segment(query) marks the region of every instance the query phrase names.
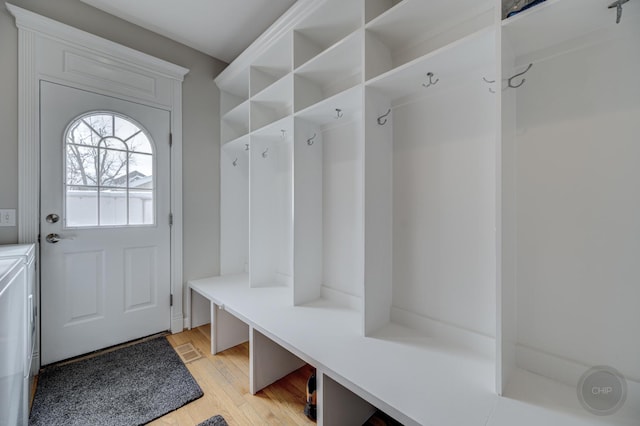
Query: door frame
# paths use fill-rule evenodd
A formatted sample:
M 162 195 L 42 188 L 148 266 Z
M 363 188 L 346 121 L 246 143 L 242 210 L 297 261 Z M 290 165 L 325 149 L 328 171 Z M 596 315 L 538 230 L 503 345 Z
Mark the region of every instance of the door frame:
M 19 243 L 37 243 L 39 235 L 40 211 L 40 81 L 45 80 L 170 111 L 171 118 L 170 128 L 172 137 L 170 198 L 173 223 L 171 230 L 171 293 L 173 301 L 171 308 L 171 333 L 181 332 L 184 327 L 182 261 L 183 216 L 182 211 L 182 82 L 189 69 L 168 62 L 7 3 L 7 9 L 15 18 L 18 34 L 18 164 L 19 171 L 18 236 Z M 37 355 L 37 363 L 39 367 L 39 349 Z

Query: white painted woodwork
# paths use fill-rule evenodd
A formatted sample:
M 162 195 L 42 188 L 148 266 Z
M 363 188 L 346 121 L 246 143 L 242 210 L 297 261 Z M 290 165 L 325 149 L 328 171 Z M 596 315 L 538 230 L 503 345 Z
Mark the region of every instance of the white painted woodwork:
M 636 361 L 640 355 L 638 339 L 629 339 L 640 319 L 634 304 L 640 293 L 635 283 L 640 272 L 633 258 L 640 232 L 635 219 L 640 203 L 634 183 L 637 179 L 637 142 L 640 92 L 634 82 L 640 67 L 640 56 L 635 48 L 640 37 L 640 19 L 632 5 L 624 16 L 627 26 L 615 26 L 615 16 L 598 26 L 594 21 L 596 10 L 587 3 L 581 23 L 564 30 L 557 46 L 544 39 L 535 47 L 523 42 L 529 22 L 523 17 L 509 26 L 505 24 L 503 38 L 511 56 L 503 61 L 507 73 L 519 72 L 534 49 L 536 60 L 524 84 L 515 94 L 503 95 L 503 101 L 515 107 L 515 115 L 503 108 L 503 121 L 511 131 L 502 141 L 509 156 L 503 159 L 504 168 L 510 170 L 515 186 L 506 180 L 502 191 L 511 199 L 504 209 L 512 218 L 505 230 L 515 253 L 503 267 L 511 271 L 503 277 L 503 333 L 507 335 L 510 360 L 502 369 L 508 376 L 504 395 L 517 396 L 528 386 L 521 370 L 535 373 L 573 388 L 587 368 L 594 365 L 613 365 L 627 378 L 630 389 L 637 388 L 640 372 Z M 532 24 L 544 14 L 559 13 L 569 4 L 555 2 L 531 16 Z M 622 423 L 639 415 L 621 412 L 611 418 Z M 637 405 L 638 394 L 630 393 L 626 406 Z M 542 396 L 527 390 L 526 398 L 537 400 Z M 507 327 L 514 322 L 518 324 L 516 331 Z M 599 30 L 593 37 L 584 32 Z M 568 44 L 570 37 L 581 37 Z
M 251 95 L 254 96 L 292 71 L 292 66 L 293 57 L 292 50 L 293 46 L 292 37 L 290 34 L 279 39 L 276 43 L 263 53 L 253 63 L 250 72 L 250 87 Z
M 471 425 L 556 424 L 637 424 L 640 418 L 639 347 L 633 329 L 640 321 L 634 304 L 640 297 L 636 283 L 640 272 L 632 257 L 638 252 L 637 157 L 639 90 L 634 78 L 640 70 L 640 2 L 625 3 L 621 25 L 615 25 L 615 12 L 599 1 L 551 0 L 502 22 L 500 1 L 352 0 L 301 4 L 215 79 L 222 91 L 237 95 L 222 97 L 223 123 L 242 117 L 250 141 L 248 231 L 250 259 L 248 275 L 215 277 L 190 283 L 193 289 L 225 306 L 225 310 L 260 331 L 264 336 L 318 369 L 321 409 L 318 424 L 339 424 L 353 406 L 378 407 L 405 424 Z M 588 367 L 604 364 L 618 368 L 628 380 L 628 402 L 616 415 L 602 418 L 588 414 L 577 402 L 575 384 Z M 292 173 L 279 188 L 260 155 L 277 140 L 279 129 L 286 129 Z M 291 288 L 279 286 L 278 264 L 291 264 Z M 262 51 L 273 55 L 281 70 L 265 77 Z M 531 64 L 532 70 L 511 82 L 520 88 L 508 88 L 508 79 Z M 284 206 L 283 222 L 266 219 Z M 236 133 L 232 145 L 245 143 L 247 137 Z M 243 207 L 231 200 L 228 215 Z M 282 240 L 293 244 L 284 252 Z
M 261 390 L 283 377 L 300 368 L 305 365 L 304 361 L 295 356 L 278 344 L 274 342 L 251 326 L 250 331 L 250 392 L 254 395 Z
M 294 284 L 293 288 L 295 305 L 303 304 L 320 298 L 324 275 L 323 270 L 324 261 L 323 253 L 323 134 L 318 126 L 303 119 L 296 119 L 295 128 L 294 157 L 294 218 L 294 233 L 293 268 Z
M 492 25 L 494 18 L 492 10 L 494 1 L 488 0 L 477 1 L 472 0 L 422 2 L 414 0 L 401 2 L 366 25 L 367 37 L 366 59 L 367 63 L 366 79 L 370 79 L 386 71 L 393 69 L 463 38 L 467 35 Z
M 363 399 L 407 425 L 430 424 L 453 424 L 484 425 L 492 410 L 497 397 L 493 390 L 493 360 L 440 340 L 432 339 L 415 330 L 396 324 L 390 324 L 369 337 L 363 337 L 362 330 L 361 312 L 341 304 L 322 299 L 300 306 L 292 306 L 289 290 L 285 287 L 250 288 L 246 276 L 224 276 L 192 281 L 188 284 L 195 291 L 219 304 L 223 303 L 226 311 L 257 329 L 264 335 L 291 353 L 329 375 Z M 451 400 L 465 408 L 452 411 Z
M 390 312 L 392 303 L 393 235 L 393 114 L 389 100 L 374 89 L 366 88 L 364 99 L 365 110 L 364 183 L 364 282 L 366 283 L 364 291 L 364 334 L 369 335 L 390 322 Z M 378 117 L 388 113 L 386 120 L 383 125 L 378 123 Z
M 317 9 L 303 21 L 295 27 L 294 36 L 294 68 L 297 68 L 341 40 L 361 26 L 362 14 L 362 7 L 361 0 L 352 1 L 328 0 L 318 3 Z
M 42 125 L 41 153 L 49 160 L 43 163 L 41 169 L 42 244 L 41 271 L 42 293 L 42 363 L 47 364 L 159 332 L 171 329 L 171 312 L 169 297 L 171 292 L 170 265 L 170 181 L 169 112 L 114 98 L 43 81 L 41 85 Z M 68 227 L 63 194 L 65 177 L 64 156 L 66 127 L 81 115 L 92 111 L 111 111 L 131 118 L 148 132 L 153 149 L 155 223 L 151 226 L 105 227 Z M 46 242 L 46 234 L 57 233 L 62 239 L 57 244 Z M 59 214 L 60 222 L 48 223 L 44 218 L 51 213 Z
M 250 150 L 250 233 L 249 237 L 250 257 L 250 265 L 249 270 L 252 286 L 286 285 L 291 287 L 292 273 L 292 256 L 293 234 L 292 212 L 293 123 L 292 118 L 284 118 L 252 134 Z
M 211 307 L 212 321 L 211 319 L 212 331 L 215 330 L 212 334 L 212 353 L 215 354 L 242 343 L 249 341 L 250 337 L 250 333 L 249 326 L 224 310 L 224 306 L 220 305 L 216 305 L 212 303 Z
M 250 154 L 249 149 L 250 138 L 246 136 L 223 146 L 220 159 L 221 179 L 221 255 L 220 261 L 222 275 L 248 272 L 249 256 L 249 170 Z
M 322 424 L 341 426 L 346 426 L 358 424 L 363 424 L 375 413 L 376 408 L 332 379 L 332 378 L 323 373 L 321 381 L 322 385 L 321 394 L 323 395 L 322 402 L 318 407 L 318 411 L 322 411 Z
M 39 86 L 41 80 L 55 81 L 64 85 L 171 111 L 169 122 L 173 145 L 170 172 L 171 197 L 170 202 L 173 215 L 173 225 L 171 229 L 171 287 L 175 303 L 171 310 L 171 331 L 176 332 L 183 330 L 184 321 L 182 307 L 183 291 L 182 266 L 182 81 L 189 70 L 39 15 L 7 3 L 7 8 L 15 18 L 18 29 L 19 59 L 18 118 L 19 176 L 18 237 L 20 243 L 34 243 L 38 241 L 40 218 L 40 106 Z

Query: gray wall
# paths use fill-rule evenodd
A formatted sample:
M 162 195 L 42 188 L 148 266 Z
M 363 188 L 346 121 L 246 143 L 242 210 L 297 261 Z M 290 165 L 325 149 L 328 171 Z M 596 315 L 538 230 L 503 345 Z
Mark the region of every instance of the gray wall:
M 216 59 L 75 0 L 11 0 L 10 3 L 121 44 L 190 69 L 183 84 L 183 192 L 184 214 L 184 281 L 219 273 L 219 93 L 212 79 L 227 65 Z M 0 5 L 0 131 L 0 208 L 18 208 L 17 88 L 17 42 L 17 30 L 14 19 L 6 9 L 3 1 Z M 17 242 L 17 228 L 0 228 L 0 244 Z

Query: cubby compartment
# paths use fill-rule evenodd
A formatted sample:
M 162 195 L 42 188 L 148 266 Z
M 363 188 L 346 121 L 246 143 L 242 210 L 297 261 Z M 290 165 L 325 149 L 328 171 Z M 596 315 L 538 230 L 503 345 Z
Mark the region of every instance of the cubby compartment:
M 239 104 L 221 117 L 221 139 L 223 144 L 240 138 L 248 134 L 250 130 L 250 104 L 248 100 Z
M 404 0 L 365 0 L 365 23 L 367 23 L 381 15 L 397 5 Z
M 223 147 L 222 152 L 222 275 L 198 284 L 215 303 L 250 326 L 256 364 L 267 376 L 267 381 L 252 372 L 255 390 L 284 371 L 279 359 L 312 362 L 318 369 L 319 424 L 362 424 L 376 407 L 406 425 L 635 425 L 640 417 L 640 342 L 632 337 L 638 324 L 640 227 L 639 157 L 640 112 L 640 0 L 623 3 L 620 24 L 605 0 L 548 0 L 507 20 L 500 20 L 500 2 L 492 0 L 327 0 L 298 3 L 299 13 L 274 40 L 264 39 L 265 47 L 244 73 L 221 74 Z M 627 379 L 627 403 L 613 416 L 593 416 L 576 399 L 577 382 L 590 366 L 612 366 Z
M 249 99 L 249 68 L 242 70 L 228 80 L 224 85 L 220 87 L 221 91 L 221 115 L 223 116 L 236 107 Z
M 220 253 L 221 271 L 222 275 L 248 273 L 249 251 L 249 171 L 250 167 L 249 144 L 249 135 L 222 146 L 220 164 L 221 172 L 221 255 Z
M 475 32 L 492 25 L 495 18 L 493 11 L 494 2 L 490 0 L 467 0 L 457 1 L 441 0 L 426 2 L 419 0 L 405 0 L 366 25 L 365 46 L 365 78 L 368 80 L 392 70 Z
M 418 86 L 407 89 L 410 77 L 399 74 L 365 90 L 365 334 L 374 335 L 391 324 L 407 327 L 434 339 L 434 347 L 446 347 L 454 353 L 460 352 L 493 362 L 495 358 L 495 202 L 496 198 L 495 153 L 496 123 L 495 98 L 481 78 L 484 74 L 495 72 L 493 51 L 488 44 L 481 54 L 483 58 L 467 70 L 463 79 L 457 66 L 448 65 L 446 55 L 434 59 L 434 64 L 447 71 L 437 75 L 441 81 L 430 87 Z M 459 75 L 454 84 L 447 83 L 449 72 Z M 463 57 L 466 49 L 454 56 Z
M 304 21 L 297 25 L 293 33 L 294 59 L 294 69 L 299 67 L 353 32 L 361 27 L 363 0 L 330 0 L 319 3 L 318 8 L 311 13 Z
M 251 96 L 254 96 L 281 79 L 292 71 L 292 63 L 293 59 L 292 50 L 292 36 L 289 34 L 280 39 L 266 50 L 263 54 L 254 61 L 251 67 L 250 74 L 250 80 Z
M 295 91 L 294 107 L 296 112 L 313 105 L 323 100 L 362 83 L 362 57 L 361 53 L 362 31 L 357 30 L 344 39 L 298 69 L 295 73 Z
M 364 425 L 371 416 L 376 413 L 376 408 L 371 404 L 326 374 L 321 374 L 319 381 L 321 388 L 319 394 L 320 398 L 318 410 L 323 425 Z
M 496 71 L 491 65 L 494 59 L 495 31 L 491 27 L 474 33 L 415 60 L 389 73 L 380 76 L 367 82 L 367 87 L 373 88 L 382 93 L 394 104 L 401 104 L 409 100 L 425 96 L 434 91 L 440 91 L 444 88 L 449 88 L 470 79 L 484 82 L 487 90 L 495 91 L 496 87 L 494 80 Z
M 362 268 L 363 244 L 363 184 L 362 180 L 363 168 L 362 108 L 360 103 L 352 102 L 357 96 L 354 92 L 349 103 L 337 98 L 326 102 L 324 106 L 318 106 L 317 111 L 309 110 L 295 119 L 294 172 L 294 214 L 296 218 L 294 232 L 294 304 L 299 305 L 323 298 L 336 301 L 362 312 L 363 283 Z M 339 119 L 335 114 L 335 109 L 341 109 L 343 114 Z M 357 92 L 362 93 L 359 87 Z
M 292 215 L 293 165 L 293 118 L 287 117 L 261 129 L 251 135 L 250 212 L 250 283 L 252 287 L 283 285 L 291 287 L 293 270 L 292 262 L 293 254 L 293 219 Z
M 502 92 L 502 268 L 499 340 L 502 357 L 499 374 L 503 395 L 534 404 L 549 406 L 589 419 L 593 417 L 579 404 L 575 392 L 581 376 L 594 366 L 610 366 L 622 374 L 628 383 L 627 401 L 617 413 L 606 417 L 608 424 L 636 424 L 640 415 L 640 341 L 635 337 L 640 318 L 637 302 L 640 298 L 640 271 L 637 260 L 639 236 L 640 195 L 638 191 L 640 150 L 639 135 L 640 87 L 636 82 L 640 71 L 640 4 L 628 2 L 619 25 L 615 23 L 615 11 L 608 10 L 603 2 L 565 0 L 539 6 L 505 21 L 502 40 L 504 80 L 512 83 Z M 544 21 L 545 31 L 532 38 L 532 30 Z
M 286 117 L 293 113 L 293 76 L 288 74 L 252 98 L 251 103 L 251 124 L 252 132 Z

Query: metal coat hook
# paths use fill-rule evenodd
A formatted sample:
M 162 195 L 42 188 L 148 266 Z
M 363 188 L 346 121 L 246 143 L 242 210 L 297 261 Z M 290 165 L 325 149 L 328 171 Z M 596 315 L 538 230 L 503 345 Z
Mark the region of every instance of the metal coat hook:
M 269 147 L 268 149 L 268 147 L 264 150 L 266 151 L 263 151 L 261 155 L 262 155 L 262 158 L 267 158 L 268 154 Z
M 527 80 L 523 78 L 521 82 L 515 86 L 512 82 L 512 80 L 523 75 L 529 71 L 532 67 L 533 65 L 531 62 L 526 69 L 523 72 L 516 74 L 508 79 L 508 87 L 513 88 L 518 88 L 522 86 L 526 81 Z
M 621 22 L 622 14 L 623 8 L 622 10 L 622 5 L 628 2 L 630 0 L 618 0 L 608 6 L 609 9 L 616 8 L 617 10 L 616 24 L 618 24 Z
M 284 129 L 281 129 L 282 137 L 283 140 L 287 139 L 286 138 L 286 132 L 288 132 Z
M 342 109 L 337 108 L 335 109 L 336 113 L 336 117 L 334 118 L 338 119 L 342 118 L 344 114 L 342 110 Z
M 426 83 L 422 83 L 422 86 L 426 88 L 427 88 L 438 83 L 439 82 L 439 78 L 433 79 L 434 77 L 434 73 L 430 72 L 429 72 L 425 75 L 427 76 L 429 80 L 428 84 Z
M 315 139 L 317 135 L 315 132 L 314 134 L 311 138 L 307 139 L 307 145 L 312 146 L 314 143 L 314 139 Z
M 238 162 L 238 158 L 235 158 L 235 159 L 232 163 L 233 166 L 236 167 Z
M 245 151 L 249 151 L 250 147 L 249 149 L 249 144 L 245 144 L 245 148 L 244 149 Z
M 387 123 L 388 119 L 386 118 L 391 112 L 391 108 L 389 108 L 387 112 L 376 119 L 379 125 L 384 125 Z
M 488 80 L 487 78 L 483 77 L 482 80 L 489 84 L 492 84 L 496 82 L 495 80 Z M 488 89 L 490 93 L 496 93 L 494 89 L 490 87 Z

